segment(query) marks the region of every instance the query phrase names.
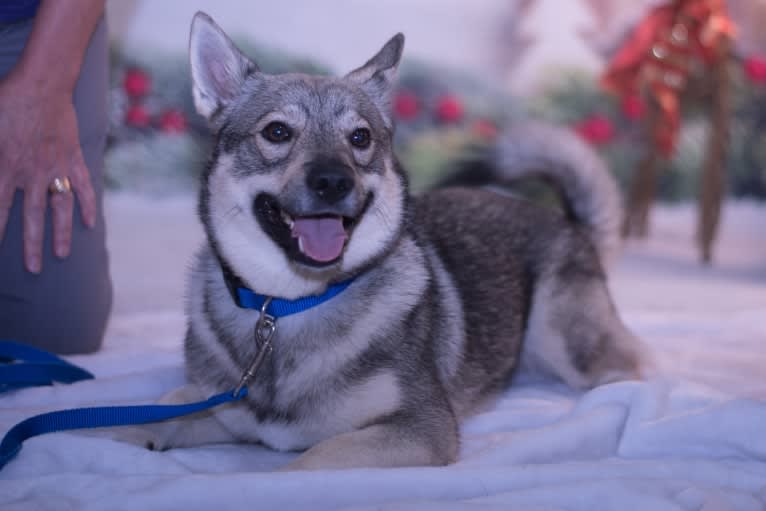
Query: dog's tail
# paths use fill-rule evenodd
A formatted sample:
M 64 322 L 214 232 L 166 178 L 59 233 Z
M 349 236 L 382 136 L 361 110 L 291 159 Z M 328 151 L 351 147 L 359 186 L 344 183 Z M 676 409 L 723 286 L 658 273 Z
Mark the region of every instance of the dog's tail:
M 475 166 L 468 162 L 440 185 L 470 185 L 501 184 L 529 177 L 536 177 L 552 183 L 562 198 L 565 212 L 572 221 L 584 226 L 597 250 L 603 265 L 607 268 L 618 253 L 620 242 L 619 227 L 622 216 L 621 196 L 617 185 L 604 161 L 592 148 L 569 129 L 541 122 L 529 122 L 510 127 L 498 137 L 498 141 L 482 164 Z

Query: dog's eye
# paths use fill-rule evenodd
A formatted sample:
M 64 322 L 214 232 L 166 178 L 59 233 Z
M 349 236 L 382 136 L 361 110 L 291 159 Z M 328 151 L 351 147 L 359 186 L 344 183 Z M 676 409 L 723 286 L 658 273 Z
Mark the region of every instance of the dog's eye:
M 273 143 L 283 143 L 289 141 L 292 136 L 291 130 L 284 124 L 280 122 L 271 122 L 263 129 L 261 133 L 264 138 Z
M 349 138 L 350 143 L 355 147 L 360 149 L 364 149 L 370 146 L 371 140 L 371 136 L 369 130 L 365 128 L 359 128 L 352 132 Z

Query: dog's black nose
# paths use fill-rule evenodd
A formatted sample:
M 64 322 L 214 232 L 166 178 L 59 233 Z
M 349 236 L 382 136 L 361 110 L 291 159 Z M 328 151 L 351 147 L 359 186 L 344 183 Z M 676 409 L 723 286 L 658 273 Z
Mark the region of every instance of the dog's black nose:
M 311 169 L 307 175 L 307 187 L 328 204 L 333 204 L 343 199 L 350 193 L 354 186 L 354 180 L 350 170 L 345 169 L 343 166 L 316 166 Z

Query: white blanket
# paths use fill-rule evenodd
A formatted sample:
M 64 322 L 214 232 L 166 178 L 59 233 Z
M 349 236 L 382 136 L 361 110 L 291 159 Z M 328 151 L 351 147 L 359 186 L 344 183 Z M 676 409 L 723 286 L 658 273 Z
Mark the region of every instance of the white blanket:
M 698 265 L 692 234 L 695 217 L 692 207 L 658 209 L 651 240 L 629 246 L 610 280 L 618 306 L 629 326 L 650 345 L 657 366 L 646 381 L 620 382 L 581 394 L 554 383 L 527 380 L 510 389 L 494 407 L 464 423 L 459 461 L 450 467 L 279 473 L 271 471 L 296 456 L 255 446 L 220 445 L 155 452 L 101 438 L 66 432 L 29 439 L 20 454 L 0 474 L 0 510 L 218 509 L 297 510 L 347 509 L 406 510 L 766 510 L 766 208 L 747 204 L 728 205 L 714 268 Z M 73 385 L 30 389 L 0 396 L 0 429 L 4 432 L 18 421 L 41 411 L 86 405 L 148 403 L 182 383 L 183 273 L 192 251 L 202 237 L 191 199 L 153 200 L 124 196 L 109 196 L 107 210 L 116 299 L 105 347 L 99 354 L 69 358 L 93 372 L 97 379 Z

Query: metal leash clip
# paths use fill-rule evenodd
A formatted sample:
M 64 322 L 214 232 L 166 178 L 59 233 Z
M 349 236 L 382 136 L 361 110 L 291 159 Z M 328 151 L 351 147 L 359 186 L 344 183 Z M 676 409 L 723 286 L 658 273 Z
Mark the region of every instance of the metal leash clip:
M 239 396 L 241 391 L 252 381 L 266 357 L 272 350 L 271 342 L 276 330 L 276 318 L 268 314 L 266 311 L 273 298 L 267 297 L 260 310 L 260 315 L 254 329 L 254 336 L 258 349 L 247 369 L 243 374 L 238 385 L 233 392 L 234 397 Z

